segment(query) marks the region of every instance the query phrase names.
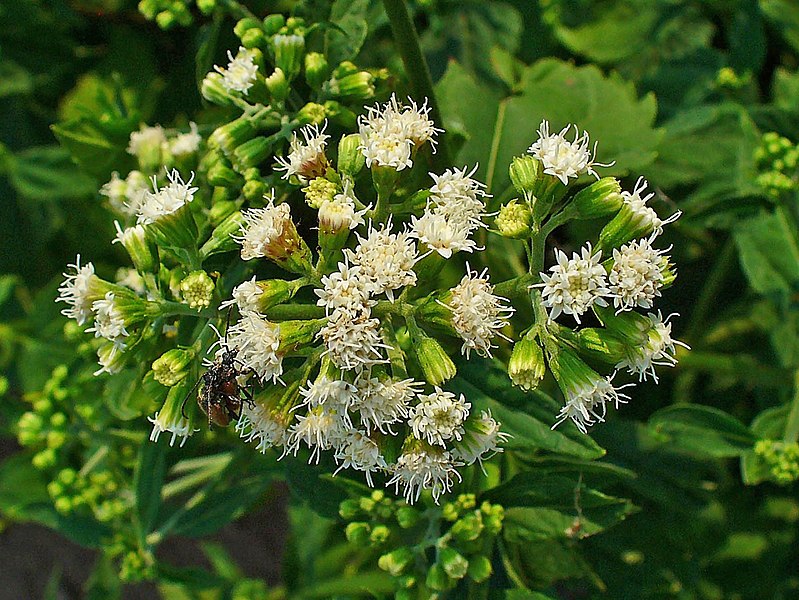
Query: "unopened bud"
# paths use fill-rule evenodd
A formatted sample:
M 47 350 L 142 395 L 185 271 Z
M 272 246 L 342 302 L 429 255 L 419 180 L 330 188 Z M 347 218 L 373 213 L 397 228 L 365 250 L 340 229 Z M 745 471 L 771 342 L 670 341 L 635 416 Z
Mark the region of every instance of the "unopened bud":
M 223 252 L 231 251 L 236 249 L 238 245 L 233 237 L 240 229 L 244 221 L 244 219 L 240 211 L 236 210 L 223 219 L 213 230 L 209 239 L 203 245 L 200 249 L 201 256 L 206 257 Z
M 310 52 L 305 57 L 305 73 L 306 81 L 312 89 L 319 89 L 328 78 L 330 74 L 330 68 L 324 55 L 316 52 Z
M 291 81 L 301 71 L 305 46 L 305 40 L 303 36 L 299 35 L 288 35 L 278 34 L 273 37 L 273 41 L 275 58 L 275 64 L 285 73 L 287 80 Z
M 246 200 L 250 202 L 257 201 L 265 195 L 267 191 L 267 186 L 263 181 L 257 180 L 251 180 L 246 182 L 242 188 L 242 194 Z
M 513 384 L 526 391 L 537 388 L 544 376 L 546 369 L 542 349 L 536 340 L 525 337 L 520 340 L 514 345 L 508 367 L 508 374 Z
M 334 78 L 330 80 L 329 87 L 330 93 L 342 99 L 353 100 L 366 100 L 371 98 L 375 95 L 374 78 L 368 71 L 360 71 L 340 78 Z
M 329 120 L 337 124 L 346 130 L 351 130 L 357 128 L 357 115 L 351 109 L 337 101 L 333 100 L 327 100 L 324 104 L 326 115 Z
M 452 587 L 454 583 L 449 577 L 443 567 L 439 563 L 435 563 L 428 571 L 425 582 L 428 588 L 433 590 L 442 592 L 447 590 Z
M 260 164 L 272 154 L 273 140 L 267 137 L 262 136 L 258 136 L 244 143 L 236 148 L 232 159 L 237 168 L 242 171 Z
M 514 199 L 501 208 L 495 220 L 495 224 L 500 235 L 510 238 L 517 239 L 522 239 L 528 237 L 530 233 L 530 226 L 532 219 L 532 213 L 527 205 Z
M 212 298 L 215 287 L 215 283 L 205 271 L 200 270 L 192 272 L 182 280 L 179 287 L 182 294 L 183 300 L 190 308 L 200 310 L 209 306 Z
M 365 164 L 365 157 L 359 148 L 360 142 L 360 137 L 357 133 L 341 137 L 338 147 L 338 153 L 337 166 L 340 173 L 348 174 L 353 177 L 358 174 Z
M 413 349 L 417 360 L 421 368 L 425 378 L 431 385 L 438 386 L 455 376 L 456 372 L 456 367 L 451 359 L 438 341 L 431 337 L 424 335 L 420 335 L 415 341 Z
M 285 26 L 286 22 L 285 17 L 281 14 L 273 14 L 263 18 L 263 29 L 267 35 L 275 35 L 279 30 Z
M 272 98 L 278 101 L 282 101 L 286 99 L 290 90 L 288 81 L 284 71 L 278 67 L 277 67 L 271 75 L 265 79 L 266 86 Z
M 400 527 L 404 529 L 408 529 L 416 525 L 420 519 L 420 515 L 417 509 L 410 506 L 401 506 L 396 510 L 395 517 Z
M 450 532 L 455 539 L 464 542 L 475 540 L 480 536 L 484 528 L 481 516 L 479 512 L 473 512 L 464 516 L 453 524 Z
M 222 150 L 226 156 L 231 157 L 235 149 L 245 142 L 253 138 L 257 132 L 257 126 L 252 119 L 247 116 L 243 116 L 216 129 L 211 135 L 209 139 L 209 145 L 213 148 L 218 148 Z
M 365 545 L 369 540 L 371 529 L 368 523 L 362 522 L 351 522 L 346 526 L 345 533 L 347 540 L 352 543 L 359 545 Z
M 301 190 L 305 193 L 306 203 L 312 208 L 319 209 L 323 203 L 332 201 L 338 190 L 338 186 L 334 183 L 322 177 L 316 177 L 310 181 L 308 185 Z
M 223 161 L 217 161 L 208 171 L 207 176 L 207 180 L 210 185 L 231 188 L 241 186 L 241 177 Z
M 456 580 L 461 579 L 466 576 L 469 564 L 468 560 L 453 548 L 447 547 L 440 551 L 438 561 L 441 565 L 449 577 Z
M 171 349 L 163 354 L 152 363 L 152 368 L 154 379 L 164 386 L 171 387 L 186 377 L 187 373 L 186 367 L 190 365 L 195 356 L 194 352 L 190 350 L 178 349 Z
M 377 546 L 381 545 L 387 541 L 390 535 L 390 529 L 384 525 L 376 525 L 372 530 L 369 537 L 371 544 Z
M 541 171 L 540 162 L 532 156 L 519 156 L 514 157 L 509 168 L 509 174 L 512 182 L 516 190 L 519 194 L 529 195 L 533 193 L 536 187 Z
M 347 520 L 351 520 L 356 517 L 360 514 L 360 509 L 358 501 L 354 499 L 346 499 L 340 503 L 339 508 L 339 514 L 343 519 Z
M 380 556 L 378 560 L 378 567 L 395 577 L 401 575 L 412 562 L 414 558 L 413 553 L 410 548 L 403 546 L 389 553 Z
M 487 580 L 491 575 L 493 570 L 492 567 L 491 562 L 485 555 L 478 555 L 470 557 L 469 565 L 467 573 L 470 578 L 477 583 L 481 583 Z
M 593 183 L 576 194 L 567 210 L 577 219 L 591 219 L 609 216 L 619 211 L 624 202 L 621 192 L 621 186 L 616 178 L 606 177 Z
M 241 39 L 247 31 L 252 29 L 256 29 L 260 30 L 262 27 L 262 23 L 259 19 L 252 17 L 246 17 L 238 21 L 234 27 L 234 32 L 237 37 Z
M 584 328 L 575 335 L 578 344 L 580 353 L 587 358 L 609 365 L 614 365 L 622 361 L 628 353 L 624 342 L 610 331 L 602 328 Z
M 208 73 L 203 80 L 201 87 L 201 95 L 207 101 L 220 106 L 230 106 L 234 103 L 233 98 L 223 84 L 223 75 L 214 71 Z
M 209 15 L 213 12 L 217 5 L 217 0 L 196 0 L 196 4 L 198 8 L 203 15 Z
M 127 252 L 137 270 L 141 273 L 153 272 L 157 270 L 158 261 L 156 251 L 150 240 L 145 227 L 141 225 L 135 225 L 122 229 L 118 222 L 115 221 L 115 226 L 117 230 L 117 236 L 113 241 L 121 243 Z
M 305 105 L 297 112 L 296 117 L 301 124 L 321 124 L 327 116 L 326 108 L 321 104 L 310 102 Z

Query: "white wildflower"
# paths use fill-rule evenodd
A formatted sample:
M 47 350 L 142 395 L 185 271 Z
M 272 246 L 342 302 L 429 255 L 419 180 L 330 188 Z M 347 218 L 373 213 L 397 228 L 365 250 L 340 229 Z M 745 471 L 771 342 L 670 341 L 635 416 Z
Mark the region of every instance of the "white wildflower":
M 125 363 L 124 354 L 123 349 L 116 344 L 108 342 L 102 345 L 97 350 L 99 369 L 92 374 L 98 376 L 103 373 L 115 374 L 120 372 Z
M 642 228 L 651 229 L 653 238 L 659 235 L 663 232 L 663 226 L 675 221 L 681 216 L 682 212 L 678 211 L 673 214 L 665 220 L 660 219 L 655 210 L 647 205 L 647 202 L 655 196 L 654 191 L 642 197 L 649 185 L 643 177 L 639 177 L 634 187 L 633 192 L 622 191 L 621 194 L 624 201 L 624 207 L 632 213 L 634 219 Z
M 356 387 L 347 381 L 329 378 L 324 375 L 298 391 L 303 399 L 302 405 L 306 405 L 312 409 L 319 407 L 323 405 L 329 410 L 334 410 L 343 416 L 355 400 Z
M 227 334 L 229 347 L 236 349 L 236 359 L 243 369 L 253 371 L 262 383 L 270 379 L 275 383 L 283 372 L 282 357 L 277 353 L 280 345 L 280 329 L 279 325 L 271 323 L 254 312 L 245 312 L 237 323 L 229 327 Z M 219 349 L 224 352 L 224 347 Z
M 194 153 L 199 149 L 202 138 L 198 132 L 197 123 L 189 122 L 190 132 L 179 134 L 171 140 L 169 148 L 172 154 L 176 156 L 182 156 Z
M 612 402 L 616 408 L 630 397 L 618 392 L 620 388 L 613 387 L 612 376 L 602 377 L 595 373 L 591 377 L 569 387 L 566 394 L 566 403 L 557 416 L 553 429 L 559 425 L 567 419 L 571 419 L 582 433 L 586 433 L 588 428 L 598 422 L 604 422 L 606 413 L 606 404 Z
M 390 379 L 382 380 L 376 377 L 361 377 L 357 383 L 357 394 L 352 408 L 359 412 L 361 423 L 368 433 L 375 429 L 383 433 L 395 434 L 391 426 L 408 418 L 410 403 L 424 385 L 411 379 L 398 380 Z
M 464 427 L 465 432 L 461 440 L 453 444 L 452 453 L 453 457 L 462 461 L 467 465 L 486 459 L 503 450 L 499 444 L 505 443 L 510 435 L 501 431 L 500 424 L 491 416 L 490 411 L 481 411 L 480 417 L 467 420 Z
M 422 394 L 418 395 L 419 403 L 409 410 L 409 424 L 412 429 L 414 436 L 421 440 L 425 440 L 432 445 L 444 446 L 447 440 L 460 440 L 464 434 L 463 424 L 468 416 L 471 406 L 462 394 L 458 396 L 451 392 L 442 390 L 436 386 L 434 392 L 426 395 Z
M 355 250 L 344 250 L 352 264 L 360 268 L 359 277 L 366 282 L 367 288 L 372 294 L 386 293 L 390 301 L 394 300 L 393 291 L 404 286 L 416 284 L 417 277 L 413 269 L 417 259 L 415 246 L 410 234 L 405 231 L 395 234 L 390 233 L 391 219 L 377 230 L 371 226 L 365 239 L 358 236 L 359 244 Z
M 340 464 L 334 475 L 345 468 L 351 468 L 357 471 L 364 471 L 368 486 L 373 487 L 372 472 L 382 471 L 387 468 L 387 464 L 377 444 L 364 432 L 353 430 L 345 435 L 333 458 Z
M 123 339 L 129 335 L 125 327 L 125 320 L 119 308 L 115 302 L 115 294 L 109 290 L 102 299 L 95 300 L 92 304 L 92 310 L 94 313 L 94 323 L 93 327 L 87 329 L 86 332 L 94 332 L 96 337 L 101 337 L 113 343 L 117 346 L 121 348 L 125 347 Z
M 155 413 L 153 417 L 148 417 L 148 420 L 153 424 L 153 428 L 149 437 L 150 441 L 157 442 L 162 433 L 171 433 L 170 446 L 173 446 L 176 439 L 180 438 L 180 448 L 184 445 L 189 436 L 198 430 L 193 430 L 190 426 L 189 420 L 181 416 L 177 418 L 169 418 L 168 412 L 163 410 Z
M 242 260 L 249 260 L 262 257 L 273 258 L 282 258 L 291 252 L 295 244 L 294 238 L 296 230 L 291 219 L 289 206 L 285 203 L 275 206 L 272 197 L 266 207 L 244 210 L 242 214 L 244 221 L 241 227 L 241 235 L 231 237 L 242 245 L 241 254 Z
M 664 319 L 660 311 L 656 314 L 650 313 L 646 316 L 652 324 L 647 333 L 647 340 L 645 344 L 628 348 L 627 357 L 616 365 L 617 369 L 626 368 L 629 373 L 639 375 L 639 381 L 645 381 L 650 374 L 657 384 L 658 380 L 655 368 L 657 366 L 667 366 L 672 367 L 677 364 L 676 354 L 676 345 L 689 349 L 688 345 L 672 338 L 671 333 L 672 324 L 668 320 L 674 315 L 670 315 Z
M 92 303 L 98 293 L 93 284 L 96 279 L 94 266 L 90 261 L 81 267 L 80 260 L 80 255 L 78 255 L 75 263 L 67 266 L 74 269 L 76 273 L 63 273 L 65 279 L 59 288 L 59 295 L 56 301 L 65 303 L 69 306 L 62 310 L 62 314 L 68 318 L 75 319 L 79 325 L 83 325 L 92 314 Z
M 336 366 L 344 370 L 353 370 L 360 371 L 375 364 L 387 362 L 380 350 L 388 347 L 383 341 L 380 331 L 380 320 L 369 317 L 367 313 L 352 314 L 344 310 L 336 310 L 330 317 L 327 323 L 319 333 L 327 348 L 326 353 Z
M 334 411 L 328 410 L 324 407 L 308 410 L 307 415 L 299 415 L 296 422 L 289 428 L 289 438 L 286 444 L 286 452 L 296 456 L 302 443 L 311 448 L 311 455 L 309 461 L 318 463 L 322 451 L 332 448 L 340 448 L 347 433 L 347 428 L 339 415 Z
M 142 126 L 139 131 L 135 131 L 130 134 L 129 143 L 126 151 L 133 156 L 140 157 L 158 152 L 160 153 L 161 149 L 167 141 L 164 129 L 159 125 L 151 127 L 149 126 Z
M 581 254 L 574 253 L 571 259 L 560 249 L 555 250 L 557 262 L 550 270 L 550 275 L 540 273 L 543 283 L 535 285 L 543 288 L 542 297 L 544 305 L 550 309 L 549 315 L 551 320 L 557 318 L 561 313 L 572 314 L 580 324 L 580 317 L 595 303 L 600 306 L 608 306 L 603 297 L 611 294 L 607 286 L 607 274 L 601 263 L 601 251 L 593 253 L 590 243 L 581 250 Z
M 328 317 L 335 311 L 344 311 L 353 315 L 360 313 L 368 309 L 372 302 L 369 298 L 369 291 L 367 287 L 367 280 L 361 276 L 362 269 L 358 266 L 353 267 L 344 262 L 340 262 L 337 271 L 322 277 L 321 282 L 324 288 L 315 290 L 315 294 L 320 297 L 316 305 L 325 307 L 325 312 Z
M 664 251 L 653 249 L 650 239 L 637 240 L 613 250 L 613 258 L 614 262 L 608 277 L 610 294 L 613 298 L 615 308 L 619 311 L 631 310 L 637 307 L 647 309 L 652 308 L 654 299 L 661 295 L 660 290 L 663 284 L 664 276 L 661 268 Z
M 223 76 L 222 85 L 228 92 L 239 92 L 246 95 L 249 90 L 255 82 L 258 68 L 254 61 L 255 53 L 241 46 L 234 58 L 229 50 L 227 54 L 229 62 L 226 68 L 222 68 L 218 66 L 214 66 L 215 70 Z
M 280 422 L 263 406 L 257 403 L 243 403 L 240 416 L 235 426 L 235 430 L 239 433 L 241 438 L 248 442 L 256 441 L 258 451 L 264 454 L 268 448 L 283 446 L 288 442 L 288 433 L 286 427 Z
M 108 200 L 111 207 L 120 212 L 125 212 L 125 207 L 127 200 L 127 190 L 128 186 L 126 180 L 121 178 L 118 172 L 114 171 L 110 180 L 101 186 L 99 191 L 101 195 L 105 196 Z
M 461 282 L 450 291 L 446 305 L 452 312 L 452 326 L 464 341 L 461 351 L 468 357 L 472 349 L 482 356 L 491 356 L 491 340 L 496 335 L 507 338 L 500 333 L 501 329 L 507 325 L 508 319 L 515 310 L 505 304 L 508 300 L 493 293 L 494 287 L 489 283 L 487 267 L 478 275 L 477 271 L 472 271 L 467 263 L 467 274 L 462 278 Z
M 545 173 L 555 176 L 566 186 L 570 177 L 576 178 L 585 173 L 590 174 L 599 179 L 594 167 L 611 167 L 613 163 L 605 164 L 595 162 L 596 142 L 593 149 L 589 148 L 589 135 L 584 130 L 581 136 L 576 125 L 568 125 L 556 134 L 550 134 L 548 121 L 543 120 L 538 130 L 539 137 L 527 151 L 542 163 Z M 574 140 L 570 141 L 566 140 L 566 134 L 574 127 Z
M 264 292 L 262 288 L 257 285 L 255 276 L 250 280 L 243 282 L 234 288 L 232 292 L 232 298 L 221 303 L 220 308 L 228 307 L 235 304 L 238 308 L 240 313 L 251 312 L 257 312 L 259 299 Z
M 352 190 L 352 182 L 348 180 L 344 182 L 343 191 L 335 195 L 332 200 L 323 200 L 318 210 L 319 227 L 322 232 L 335 233 L 346 228 L 351 230 L 364 223 L 363 215 L 368 211 L 368 207 L 357 211 L 356 200 Z
M 299 130 L 304 141 L 300 140 L 296 132 L 294 132 L 289 147 L 288 157 L 275 157 L 279 165 L 275 170 L 284 171 L 283 180 L 295 175 L 304 183 L 310 179 L 323 176 L 328 166 L 328 162 L 325 153 L 327 140 L 331 137 L 324 133 L 327 124 L 326 120 L 321 129 L 315 124 L 306 125 Z
M 130 216 L 137 216 L 140 208 L 144 202 L 150 190 L 149 189 L 150 182 L 146 176 L 141 172 L 137 170 L 133 170 L 127 176 L 125 180 L 127 201 L 122 206 L 117 208 L 121 213 Z
M 167 174 L 169 184 L 159 189 L 154 175 L 152 179 L 154 191 L 146 193 L 137 211 L 137 224 L 150 224 L 162 217 L 173 213 L 185 205 L 193 201 L 194 195 L 198 188 L 191 187 L 194 177 L 193 172 L 188 182 L 184 182 L 178 171 L 174 169 Z
M 485 185 L 472 177 L 479 166 L 475 165 L 467 175 L 467 167 L 446 169 L 440 176 L 429 172 L 435 183 L 430 189 L 429 202 L 437 212 L 445 215 L 448 219 L 466 223 L 475 228 L 486 226 L 481 222 L 484 215 L 485 205 L 483 198 L 488 197 L 484 190 Z
M 471 252 L 477 248 L 477 244 L 470 238 L 474 228 L 464 222 L 449 219 L 442 213 L 426 210 L 421 217 L 412 216 L 412 232 L 417 239 L 445 258 L 449 258 L 455 253 L 460 251 Z
M 394 485 L 396 494 L 402 487 L 402 493 L 406 501 L 411 504 L 418 500 L 423 489 L 430 489 L 434 500 L 437 504 L 441 494 L 450 492 L 455 482 L 454 478 L 461 482 L 462 479 L 456 467 L 463 464 L 453 458 L 450 452 L 439 449 L 422 447 L 417 449 L 409 450 L 402 453 L 395 464 L 390 467 L 390 471 L 393 475 L 386 485 Z

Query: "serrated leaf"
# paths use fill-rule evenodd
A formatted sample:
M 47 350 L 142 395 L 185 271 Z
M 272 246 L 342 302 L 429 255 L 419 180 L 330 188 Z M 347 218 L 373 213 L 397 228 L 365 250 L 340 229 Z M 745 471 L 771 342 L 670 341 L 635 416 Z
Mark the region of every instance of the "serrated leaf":
M 674 447 L 696 455 L 720 458 L 739 456 L 750 449 L 757 439 L 749 428 L 726 412 L 711 407 L 695 405 L 669 407 L 656 412 L 650 419 L 649 424 L 653 430 L 670 438 L 670 444 Z
M 799 247 L 792 225 L 779 213 L 764 213 L 739 225 L 734 232 L 734 238 L 738 248 L 741 265 L 753 289 L 762 294 L 789 294 L 799 286 Z
M 369 0 L 335 0 L 331 8 L 330 20 L 336 27 L 329 28 L 325 35 L 325 45 L 327 58 L 329 63 L 335 65 L 343 61 L 353 59 L 358 53 L 366 38 L 368 31 L 366 16 L 369 5 Z
M 8 173 L 11 183 L 21 196 L 35 200 L 48 201 L 86 197 L 95 194 L 97 190 L 96 181 L 82 173 L 70 159 L 69 153 L 63 148 L 58 146 L 42 146 L 27 149 L 14 156 Z

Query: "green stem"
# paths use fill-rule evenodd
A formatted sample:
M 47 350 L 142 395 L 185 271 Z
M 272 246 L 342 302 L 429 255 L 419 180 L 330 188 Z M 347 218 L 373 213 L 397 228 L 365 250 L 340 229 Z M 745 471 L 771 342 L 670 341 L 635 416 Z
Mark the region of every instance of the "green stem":
M 413 93 L 417 99 L 427 98 L 430 109 L 430 116 L 436 124 L 441 125 L 443 122 L 435 96 L 431 75 L 426 61 L 422 53 L 418 35 L 404 0 L 383 0 L 383 5 L 389 21 L 397 49 L 402 59 Z M 451 162 L 447 145 L 443 142 L 434 158 L 439 165 L 448 166 Z
M 257 18 L 246 6 L 235 0 L 221 0 L 220 4 L 235 18 Z
M 280 305 L 270 308 L 266 313 L 267 319 L 274 321 L 299 320 L 317 319 L 325 317 L 325 312 L 323 307 L 309 304 L 294 304 L 290 305 Z
M 159 303 L 161 307 L 161 312 L 162 316 L 169 316 L 180 315 L 206 318 L 211 319 L 217 317 L 217 311 L 213 309 L 196 310 L 189 307 L 188 305 L 172 301 L 162 301 Z
M 708 318 L 709 313 L 715 309 L 718 295 L 723 284 L 728 275 L 735 256 L 735 245 L 731 236 L 725 243 L 709 275 L 706 279 L 699 297 L 696 302 L 690 321 L 683 338 L 693 344 L 697 344 L 697 337 L 700 331 L 707 328 Z
M 489 158 L 487 166 L 486 179 L 486 192 L 491 192 L 500 144 L 505 117 L 507 98 L 499 103 L 496 122 L 494 126 L 494 131 Z
M 799 438 L 799 370 L 797 370 L 794 375 L 794 393 L 789 414 L 786 423 L 783 440 L 786 443 L 795 443 Z

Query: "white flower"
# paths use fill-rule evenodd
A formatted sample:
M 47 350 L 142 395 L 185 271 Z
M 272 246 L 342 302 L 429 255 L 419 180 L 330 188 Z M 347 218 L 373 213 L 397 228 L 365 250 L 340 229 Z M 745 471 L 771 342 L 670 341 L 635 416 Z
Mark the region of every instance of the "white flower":
M 568 125 L 556 134 L 550 134 L 548 121 L 543 120 L 538 130 L 539 138 L 529 147 L 528 152 L 541 162 L 544 167 L 544 172 L 556 177 L 566 186 L 570 177 L 578 177 L 582 174 L 587 173 L 599 178 L 594 169 L 595 166 L 606 167 L 615 163 L 605 164 L 595 162 L 596 142 L 592 151 L 589 147 L 589 136 L 584 130 L 581 136 L 577 127 L 573 126 L 575 131 L 574 140 L 568 141 L 565 137 L 573 125 Z
M 384 380 L 374 377 L 361 377 L 357 383 L 357 393 L 352 408 L 359 412 L 361 423 L 369 434 L 374 428 L 382 433 L 388 433 L 395 435 L 391 426 L 408 418 L 409 404 L 424 385 L 411 379 L 397 380 L 390 379 Z
M 352 263 L 360 268 L 359 277 L 366 282 L 368 290 L 373 294 L 386 293 L 390 301 L 394 300 L 393 291 L 401 287 L 416 284 L 417 277 L 413 269 L 417 259 L 416 251 L 410 234 L 406 231 L 395 234 L 390 233 L 391 219 L 379 229 L 375 229 L 370 225 L 367 238 L 362 238 L 358 235 L 359 244 L 355 250 L 344 250 Z
M 515 309 L 502 304 L 508 300 L 493 294 L 494 287 L 489 283 L 487 267 L 481 274 L 471 270 L 467 262 L 467 273 L 458 285 L 450 290 L 449 301 L 446 305 L 452 312 L 452 326 L 464 341 L 461 351 L 468 357 L 472 349 L 482 356 L 491 356 L 491 340 L 495 334 L 501 336 L 500 330 L 507 325 L 507 320 Z
M 115 282 L 120 285 L 128 288 L 140 295 L 145 295 L 147 292 L 143 277 L 139 274 L 137 270 L 133 268 L 123 268 L 125 267 L 117 269 L 115 276 Z
M 117 209 L 122 213 L 129 216 L 136 216 L 141 206 L 144 202 L 149 192 L 149 180 L 144 174 L 137 170 L 133 170 L 127 176 L 125 180 L 127 202 Z
M 419 499 L 422 489 L 430 489 L 436 504 L 442 494 L 450 492 L 454 484 L 454 478 L 461 482 L 462 478 L 456 469 L 461 463 L 455 460 L 450 452 L 438 449 L 422 448 L 402 452 L 395 464 L 390 467 L 390 471 L 393 475 L 386 485 L 395 485 L 395 493 L 399 493 L 400 487 L 404 488 L 402 493 L 407 503 L 412 504 Z
M 242 245 L 241 254 L 242 260 L 265 257 L 270 258 L 286 256 L 288 249 L 287 244 L 294 241 L 287 239 L 294 229 L 291 219 L 289 206 L 285 202 L 275 207 L 272 197 L 266 207 L 244 210 L 242 214 L 244 221 L 241 227 L 241 235 L 231 237 Z
M 474 229 L 465 222 L 448 219 L 445 214 L 426 210 L 421 217 L 412 216 L 412 231 L 416 238 L 445 258 L 449 258 L 455 253 L 461 251 L 471 252 L 477 248 L 477 244 L 470 237 Z
M 351 468 L 357 471 L 364 471 L 368 486 L 373 487 L 371 473 L 387 469 L 387 464 L 377 444 L 364 432 L 353 430 L 345 435 L 334 457 L 336 461 L 341 463 L 334 475 L 345 468 Z
M 592 377 L 570 386 L 566 394 L 566 403 L 557 416 L 553 429 L 559 425 L 567 419 L 571 419 L 582 433 L 586 433 L 588 428 L 598 422 L 605 422 L 606 404 L 611 401 L 616 407 L 630 397 L 618 392 L 619 388 L 615 388 L 611 382 L 612 376 L 602 377 L 594 373 Z
M 561 313 L 572 314 L 580 324 L 580 317 L 595 303 L 600 306 L 608 306 L 603 297 L 611 294 L 607 286 L 607 274 L 601 263 L 601 251 L 592 254 L 592 249 L 590 243 L 581 250 L 581 255 L 574 253 L 571 259 L 560 249 L 555 250 L 557 262 L 550 270 L 551 275 L 540 273 L 543 283 L 533 286 L 543 288 L 542 297 L 544 305 L 550 309 L 550 319 L 556 319 Z
M 124 212 L 125 206 L 127 199 L 127 182 L 119 176 L 118 172 L 114 171 L 110 180 L 101 186 L 99 191 L 101 195 L 105 196 L 108 200 L 111 206 L 117 211 Z
M 113 343 L 120 348 L 125 348 L 124 339 L 129 335 L 125 327 L 125 320 L 121 312 L 115 302 L 115 294 L 109 290 L 102 299 L 95 300 L 92 304 L 92 310 L 94 313 L 94 323 L 93 327 L 87 329 L 86 332 L 94 332 L 96 337 L 101 337 Z
M 257 450 L 264 454 L 268 448 L 283 446 L 288 442 L 288 433 L 286 427 L 281 423 L 264 407 L 257 403 L 246 403 L 242 404 L 240 417 L 235 426 L 235 430 L 239 433 L 241 438 L 248 442 L 257 441 Z
M 409 410 L 409 424 L 412 429 L 414 436 L 421 440 L 425 440 L 432 445 L 444 446 L 447 440 L 460 440 L 464 434 L 463 424 L 468 416 L 471 406 L 462 394 L 458 396 L 451 392 L 442 390 L 436 386 L 434 392 L 428 395 L 420 394 L 418 404 Z
M 358 211 L 356 207 L 355 197 L 352 191 L 352 184 L 348 179 L 344 184 L 343 191 L 335 195 L 332 200 L 323 200 L 318 210 L 319 227 L 322 232 L 337 232 L 346 228 L 351 230 L 364 223 L 363 215 L 368 211 L 368 207 Z
M 625 208 L 632 212 L 634 220 L 638 222 L 640 226 L 647 229 L 651 228 L 653 238 L 659 235 L 663 232 L 663 226 L 671 223 L 675 221 L 681 216 L 682 212 L 678 211 L 673 214 L 665 220 L 661 220 L 655 210 L 646 205 L 655 195 L 654 191 L 642 197 L 648 186 L 647 180 L 640 176 L 635 185 L 632 193 L 624 191 L 621 192 Z
M 98 359 L 99 369 L 92 374 L 98 376 L 103 373 L 114 374 L 120 372 L 125 363 L 124 357 L 124 353 L 121 347 L 113 343 L 105 343 L 99 347 L 97 351 Z
M 229 50 L 227 54 L 229 62 L 226 68 L 222 68 L 218 66 L 214 66 L 215 70 L 223 75 L 222 86 L 229 92 L 240 92 L 246 95 L 248 91 L 255 82 L 258 70 L 258 66 L 254 62 L 255 53 L 243 47 L 240 47 L 235 59 Z
M 300 396 L 304 399 L 302 403 L 312 409 L 319 407 L 323 405 L 330 410 L 334 410 L 343 416 L 355 400 L 356 387 L 347 381 L 331 379 L 323 375 L 306 387 L 299 390 Z
M 677 363 L 675 356 L 677 344 L 689 350 L 688 345 L 672 338 L 671 333 L 670 315 L 664 319 L 660 311 L 656 314 L 650 313 L 647 316 L 652 325 L 647 332 L 647 342 L 641 346 L 629 347 L 627 357 L 616 365 L 617 369 L 626 368 L 629 373 L 639 375 L 639 381 L 645 381 L 650 374 L 654 381 L 658 382 L 655 366 L 665 366 L 674 367 Z
M 62 314 L 68 318 L 75 319 L 79 325 L 83 325 L 92 314 L 92 303 L 97 292 L 92 289 L 94 280 L 96 279 L 94 266 L 90 261 L 83 266 L 80 265 L 80 255 L 77 255 L 76 263 L 67 266 L 74 269 L 76 273 L 63 273 L 65 279 L 59 288 L 59 295 L 55 302 L 65 302 L 69 306 L 62 310 Z
M 500 431 L 500 423 L 493 419 L 489 411 L 481 411 L 480 417 L 467 420 L 465 426 L 465 432 L 461 440 L 453 444 L 452 453 L 453 457 L 464 462 L 468 466 L 477 461 L 481 461 L 485 458 L 489 458 L 496 453 L 504 451 L 498 444 L 506 442 L 510 435 Z
M 254 312 L 245 312 L 237 323 L 229 327 L 227 334 L 229 347 L 236 348 L 236 357 L 243 369 L 252 370 L 262 383 L 270 379 L 274 382 L 278 381 L 283 371 L 282 362 L 282 356 L 277 354 L 280 344 L 280 330 L 279 325 L 271 323 Z
M 327 141 L 330 137 L 324 133 L 327 124 L 326 120 L 321 129 L 315 124 L 306 125 L 299 130 L 304 140 L 301 142 L 296 132 L 293 133 L 289 148 L 289 154 L 287 158 L 281 157 L 275 157 L 280 166 L 274 170 L 278 171 L 285 171 L 282 178 L 287 179 L 295 174 L 303 183 L 310 179 L 324 175 L 328 165 L 325 153 Z
M 197 124 L 190 121 L 190 132 L 179 134 L 170 142 L 170 150 L 173 155 L 180 156 L 191 154 L 197 151 L 203 139 L 198 132 Z
M 198 430 L 192 430 L 189 421 L 185 418 L 181 416 L 175 420 L 170 420 L 164 410 L 155 413 L 153 417 L 148 417 L 148 420 L 153 424 L 153 428 L 149 437 L 150 441 L 157 442 L 161 434 L 165 432 L 171 433 L 170 446 L 173 446 L 176 439 L 180 437 L 180 448 L 184 445 L 189 436 Z
M 439 133 L 443 133 L 444 129 L 436 128 L 434 123 L 429 117 L 430 108 L 427 103 L 427 98 L 420 107 L 410 98 L 408 98 L 409 105 L 398 105 L 396 98 L 393 94 L 390 102 L 393 106 L 393 110 L 399 112 L 405 134 L 413 143 L 417 148 L 428 141 L 431 143 L 432 150 L 435 154 L 437 142 L 434 137 Z
M 132 155 L 138 157 L 152 154 L 157 151 L 159 152 L 167 140 L 164 130 L 160 125 L 151 127 L 147 126 L 142 126 L 139 131 L 135 131 L 130 134 L 129 143 L 127 148 L 127 152 Z
M 330 317 L 327 323 L 319 333 L 327 348 L 326 353 L 336 366 L 344 370 L 353 370 L 360 371 L 375 364 L 388 362 L 382 355 L 381 349 L 389 347 L 383 341 L 380 331 L 380 321 L 369 317 L 368 313 L 363 312 L 356 314 L 352 314 L 344 310 L 336 310 Z
M 159 189 L 157 187 L 157 182 L 154 175 L 152 181 L 155 192 L 147 192 L 138 208 L 137 217 L 137 224 L 150 224 L 162 217 L 173 213 L 185 205 L 193 201 L 194 195 L 198 188 L 190 186 L 194 178 L 193 172 L 188 182 L 184 182 L 178 171 L 174 169 L 167 174 L 169 184 Z
M 655 297 L 660 296 L 660 289 L 663 284 L 664 276 L 661 268 L 663 251 L 654 249 L 651 244 L 651 240 L 644 239 L 637 241 L 633 241 L 613 251 L 613 257 L 614 263 L 608 276 L 610 294 L 618 311 L 630 310 L 638 307 L 648 309 L 652 307 Z
M 238 307 L 240 313 L 251 312 L 258 312 L 258 304 L 260 296 L 264 293 L 262 288 L 257 285 L 255 275 L 252 279 L 244 282 L 235 287 L 232 292 L 232 298 L 221 303 L 220 308 L 230 307 L 234 304 Z
M 309 462 L 318 462 L 322 451 L 341 446 L 348 430 L 340 416 L 334 411 L 328 410 L 324 407 L 308 410 L 307 415 L 299 415 L 295 424 L 290 427 L 289 436 L 285 452 L 296 456 L 302 442 L 312 450 Z
M 371 303 L 366 279 L 361 276 L 361 267 L 351 267 L 345 261 L 338 264 L 339 270 L 322 277 L 321 282 L 324 288 L 314 290 L 319 299 L 316 305 L 325 307 L 325 312 L 328 318 L 333 311 L 344 311 L 354 315 L 367 310 Z

